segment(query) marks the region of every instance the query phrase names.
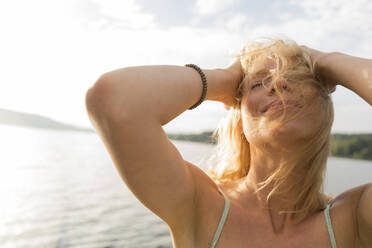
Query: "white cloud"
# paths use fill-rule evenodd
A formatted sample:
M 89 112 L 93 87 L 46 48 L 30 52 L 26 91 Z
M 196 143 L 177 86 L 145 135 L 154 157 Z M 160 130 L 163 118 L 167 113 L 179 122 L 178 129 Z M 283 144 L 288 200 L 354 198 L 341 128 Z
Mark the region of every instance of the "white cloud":
M 221 25 L 224 25 L 227 29 L 228 31 L 233 32 L 239 33 L 243 33 L 244 31 L 249 32 L 250 26 L 251 26 L 253 22 L 251 18 L 250 18 L 246 15 L 241 13 L 237 13 L 227 20 L 221 20 Z
M 225 10 L 239 3 L 241 1 L 239 0 L 197 0 L 195 6 L 194 11 L 199 14 L 204 15 L 216 14 L 217 13 L 223 10 Z
M 133 30 L 145 28 L 147 29 L 151 28 L 155 28 L 154 17 L 150 14 L 144 12 L 139 4 L 134 0 L 127 0 L 123 1 L 119 0 L 84 0 L 77 2 L 73 3 L 77 14 L 83 18 L 85 23 L 88 27 L 100 29 L 109 28 L 129 29 Z
M 372 37 L 372 24 L 370 21 L 372 10 L 372 2 L 365 0 L 348 1 L 332 0 L 313 1 L 309 0 L 302 1 L 291 1 L 291 3 L 304 10 L 305 16 L 291 20 L 278 27 L 293 35 L 293 37 L 300 36 L 302 40 L 306 40 L 319 47 L 331 51 L 339 50 L 348 53 L 352 53 L 357 56 L 367 57 L 372 55 L 370 45 L 365 45 L 371 43 Z

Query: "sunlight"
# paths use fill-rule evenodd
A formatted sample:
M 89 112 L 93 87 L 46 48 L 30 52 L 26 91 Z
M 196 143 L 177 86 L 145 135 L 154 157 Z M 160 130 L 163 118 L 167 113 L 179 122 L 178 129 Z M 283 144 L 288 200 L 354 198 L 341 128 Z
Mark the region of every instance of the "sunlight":
M 35 171 L 28 168 L 30 161 L 35 162 L 35 160 L 42 151 L 38 150 L 39 146 L 34 143 L 38 142 L 37 138 L 37 133 L 28 128 L 0 125 L 0 135 L 1 139 L 0 144 L 0 148 L 3 152 L 1 157 L 2 161 L 0 177 L 0 192 L 1 196 L 0 201 L 1 208 L 0 217 L 3 223 L 17 219 L 17 216 L 20 212 L 22 207 L 21 203 L 24 203 L 27 198 L 27 193 L 30 192 L 34 185 L 35 185 L 34 176 Z

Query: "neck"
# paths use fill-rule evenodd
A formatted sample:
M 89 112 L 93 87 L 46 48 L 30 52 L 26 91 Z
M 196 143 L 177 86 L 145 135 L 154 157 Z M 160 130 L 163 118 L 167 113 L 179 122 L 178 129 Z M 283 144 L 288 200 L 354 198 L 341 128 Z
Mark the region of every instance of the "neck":
M 283 230 L 292 214 L 288 213 L 283 214 L 279 214 L 280 210 L 290 211 L 295 209 L 286 207 L 289 201 L 293 203 L 298 194 L 298 187 L 290 187 L 296 183 L 296 178 L 287 178 L 284 186 L 283 183 L 280 189 L 288 187 L 291 189 L 283 195 L 274 195 L 270 197 L 270 201 L 266 200 L 270 193 L 274 188 L 275 181 L 273 181 L 266 187 L 260 191 L 256 192 L 261 186 L 260 183 L 264 181 L 275 172 L 280 163 L 288 159 L 291 155 L 282 150 L 280 151 L 276 151 L 268 149 L 258 149 L 252 146 L 251 149 L 251 157 L 249 173 L 244 179 L 244 183 L 249 191 L 253 193 L 255 201 L 259 208 L 267 211 L 271 221 L 273 230 L 277 233 L 277 230 Z M 299 169 L 296 174 L 301 172 Z M 300 165 L 295 168 L 301 168 Z

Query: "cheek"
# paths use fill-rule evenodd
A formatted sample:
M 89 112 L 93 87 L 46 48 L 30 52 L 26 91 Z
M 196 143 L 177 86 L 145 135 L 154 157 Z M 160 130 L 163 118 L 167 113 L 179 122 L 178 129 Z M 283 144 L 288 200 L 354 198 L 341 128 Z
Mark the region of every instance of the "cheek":
M 319 110 L 314 108 L 309 108 L 311 109 L 303 110 L 305 111 L 302 116 L 299 117 L 294 120 L 290 121 L 286 124 L 289 129 L 289 130 L 293 130 L 294 132 L 298 132 L 302 133 L 303 136 L 307 137 L 312 135 L 320 126 L 322 121 L 321 116 Z
M 265 119 L 258 117 L 255 111 L 252 103 L 249 103 L 245 102 L 241 109 L 242 127 L 246 136 L 247 140 L 251 140 L 252 138 L 258 134 L 258 130 L 264 127 L 265 127 Z
M 248 98 L 248 94 L 245 94 L 242 99 L 241 106 L 241 108 L 246 117 L 251 116 L 256 116 L 260 113 L 259 110 L 260 98 L 259 96 L 254 94 L 250 94 Z

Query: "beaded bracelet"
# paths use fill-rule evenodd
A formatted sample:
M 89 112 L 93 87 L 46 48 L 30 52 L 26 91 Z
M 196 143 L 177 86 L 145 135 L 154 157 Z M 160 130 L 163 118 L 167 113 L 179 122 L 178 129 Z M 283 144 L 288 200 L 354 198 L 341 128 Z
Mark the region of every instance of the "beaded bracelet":
M 189 110 L 191 110 L 195 108 L 201 104 L 205 98 L 206 97 L 207 89 L 207 82 L 206 77 L 203 71 L 197 65 L 193 64 L 187 64 L 184 66 L 194 68 L 200 75 L 202 80 L 203 88 L 203 90 L 201 98 L 200 97 L 199 101 L 189 108 Z

